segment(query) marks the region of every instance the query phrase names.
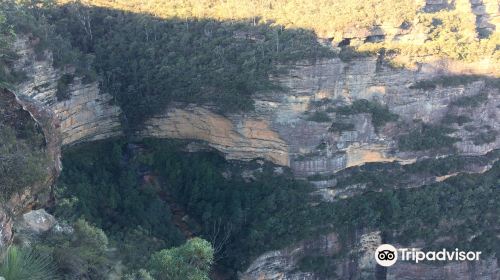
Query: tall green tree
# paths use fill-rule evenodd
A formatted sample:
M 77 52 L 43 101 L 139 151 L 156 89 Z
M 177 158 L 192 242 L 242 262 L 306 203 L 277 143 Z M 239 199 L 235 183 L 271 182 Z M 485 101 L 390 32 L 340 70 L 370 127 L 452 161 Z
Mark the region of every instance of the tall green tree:
M 190 280 L 209 280 L 209 274 L 214 257 L 214 250 L 211 244 L 207 241 L 200 238 L 194 238 L 187 241 L 184 245 L 169 249 L 162 250 L 152 255 L 149 266 L 152 274 L 156 279 L 161 280 L 183 279 Z
M 5 61 L 8 56 L 9 50 L 9 35 L 12 34 L 12 30 L 9 27 L 6 22 L 6 18 L 4 12 L 0 9 L 0 88 L 7 87 L 7 81 L 8 83 L 7 75 L 5 67 L 6 61 Z

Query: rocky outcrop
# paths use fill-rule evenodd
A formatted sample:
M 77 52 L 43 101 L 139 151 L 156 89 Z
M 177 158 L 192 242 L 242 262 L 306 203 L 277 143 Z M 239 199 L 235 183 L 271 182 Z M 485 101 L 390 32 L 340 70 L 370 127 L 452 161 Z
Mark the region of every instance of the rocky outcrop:
M 343 170 L 332 176 L 315 176 L 308 178 L 309 182 L 316 187 L 315 194 L 319 195 L 323 201 L 327 201 L 331 202 L 356 196 L 371 190 L 380 190 L 380 186 L 370 180 L 365 180 L 361 182 L 353 182 L 352 178 L 357 178 L 358 175 L 370 177 L 384 177 L 385 185 L 394 189 L 411 188 L 417 188 L 422 186 L 444 181 L 449 178 L 462 174 L 482 174 L 490 170 L 500 159 L 500 150 L 496 150 L 481 156 L 455 156 L 445 157 L 438 159 L 431 158 L 423 159 L 412 164 L 402 165 L 396 162 L 392 163 L 373 165 L 363 165 Z M 419 166 L 432 165 L 436 168 L 429 170 L 419 170 Z M 444 166 L 456 166 L 447 170 L 435 170 Z
M 491 85 L 491 79 L 497 79 L 500 72 L 499 66 L 487 60 L 471 65 L 441 60 L 418 64 L 413 69 L 395 68 L 383 62 L 383 57 L 355 57 L 348 61 L 335 58 L 279 66 L 287 69 L 286 73 L 271 78 L 286 90 L 255 94 L 255 111 L 238 114 L 219 114 L 213 107 L 184 104 L 173 104 L 162 113 L 146 120 L 143 127 L 134 132 L 139 137 L 171 138 L 200 141 L 225 155 L 226 159 L 249 160 L 261 158 L 283 166 L 289 166 L 297 177 L 320 176 L 320 180 L 312 180 L 325 201 L 331 201 L 359 194 L 369 187 L 363 183 L 337 187 L 343 171 L 375 162 L 395 163 L 395 168 L 427 158 L 448 157 L 456 154 L 480 157 L 500 147 L 500 93 L 497 85 Z M 50 53 L 36 54 L 29 39 L 25 38 L 16 42 L 15 46 L 20 56 L 15 67 L 27 74 L 27 80 L 18 85 L 15 92 L 19 102 L 42 125 L 53 164 L 53 175 L 39 186 L 31 187 L 13 197 L 4 209 L 0 209 L 0 248 L 12 240 L 12 219 L 33 204 L 43 200 L 38 197 L 51 183 L 60 170 L 59 159 L 61 146 L 123 135 L 120 123 L 121 109 L 112 103 L 113 96 L 100 92 L 97 82 L 86 83 L 76 75 L 66 87 L 64 97 L 57 93 L 64 75 L 74 75 L 73 68 L 57 69 L 53 67 Z M 349 250 L 349 257 L 336 256 L 340 249 L 337 235 L 332 233 L 312 240 L 303 241 L 281 250 L 269 252 L 257 258 L 242 275 L 240 279 L 317 279 L 323 277 L 310 271 L 300 271 L 300 261 L 307 256 L 334 258 L 336 275 L 341 278 L 374 279 L 377 271 L 371 254 L 381 239 L 376 233 L 362 233 Z M 498 262 L 489 259 L 476 264 L 450 263 L 440 267 L 428 265 L 399 264 L 387 270 L 386 279 L 475 279 L 482 277 L 498 278 Z M 448 135 L 460 139 L 449 148 L 418 151 L 401 150 L 397 139 L 422 124 L 445 125 L 454 130 Z M 408 177 L 402 176 L 394 187 L 415 187 L 443 180 L 462 172 L 484 172 L 494 161 L 488 159 L 444 175 L 415 174 Z M 351 105 L 361 99 L 380 104 L 398 118 L 376 126 L 373 114 L 368 112 L 345 114 L 338 113 L 339 108 Z M 400 40 L 415 37 L 418 32 L 382 27 L 361 34 L 345 32 L 341 37 L 373 39 L 389 35 Z M 494 16 L 486 10 L 488 2 L 471 2 L 471 7 L 479 18 L 488 16 L 488 23 Z M 486 98 L 473 106 L 460 104 L 464 99 L 479 96 Z M 428 1 L 427 5 L 449 5 L 448 1 Z M 480 73 L 483 77 L 468 79 L 459 76 Z M 343 129 L 331 129 L 334 123 L 347 124 Z M 466 124 L 453 121 L 460 116 Z M 317 113 L 323 114 L 321 119 L 314 119 Z M 463 78 L 461 82 L 445 80 Z M 477 135 L 485 135 L 485 139 L 477 139 Z
M 57 221 L 53 216 L 49 214 L 43 209 L 39 209 L 37 210 L 33 210 L 24 214 L 23 214 L 21 223 L 22 227 L 18 225 L 16 228 L 18 231 L 22 228 L 29 231 L 37 234 L 45 232 L 51 229 L 55 225 Z
M 349 167 L 371 162 L 384 162 L 397 161 L 408 163 L 432 153 L 401 152 L 397 146 L 397 138 L 413 126 L 415 120 L 438 124 L 449 114 L 468 116 L 471 120 L 466 129 L 464 125 L 452 125 L 456 131 L 452 135 L 463 139 L 454 145 L 459 153 L 470 155 L 484 154 L 500 146 L 500 139 L 479 145 L 474 144 L 472 138 L 477 132 L 472 129 L 488 126 L 491 131 L 499 131 L 497 109 L 500 104 L 498 89 L 487 86 L 485 80 L 451 86 L 437 86 L 431 89 L 414 88 L 416 83 L 455 73 L 446 73 L 443 67 L 425 65 L 413 70 L 393 68 L 382 64 L 375 58 L 364 58 L 346 62 L 336 59 L 282 66 L 291 69 L 290 73 L 272 78 L 275 82 L 287 88 L 283 92 L 265 92 L 255 96 L 256 110 L 245 114 L 222 116 L 207 108 L 175 105 L 146 122 L 144 129 L 137 134 L 143 137 L 175 138 L 201 140 L 225 154 L 227 158 L 244 160 L 263 158 L 280 165 L 289 165 L 299 177 L 317 174 L 330 174 Z M 386 105 L 391 112 L 399 116 L 399 120 L 378 128 L 374 128 L 371 114 L 356 114 L 343 117 L 335 113 L 335 108 L 349 104 L 358 99 L 366 99 Z M 461 98 L 481 94 L 488 94 L 487 101 L 474 108 L 461 108 L 451 105 Z M 328 130 L 335 120 L 353 124 L 353 128 L 338 132 Z M 318 111 L 326 112 L 331 121 L 317 122 L 311 120 L 311 115 Z
M 484 81 L 449 87 L 438 86 L 430 90 L 412 88 L 417 81 L 429 80 L 442 75 L 441 70 L 422 67 L 416 70 L 395 69 L 381 65 L 373 58 L 363 58 L 346 63 L 336 59 L 325 60 L 311 64 L 292 65 L 291 73 L 274 78 L 279 83 L 287 87 L 287 92 L 264 94 L 256 98 L 257 114 L 269 118 L 271 125 L 289 146 L 290 165 L 297 175 L 301 176 L 330 173 L 352 166 L 370 162 L 399 160 L 403 162 L 411 161 L 423 156 L 422 154 L 402 152 L 397 149 L 397 138 L 416 120 L 432 123 L 440 123 L 452 107 L 453 102 L 465 96 L 473 96 L 482 91 L 488 92 L 489 100 L 471 112 L 471 108 L 463 109 L 472 119 L 471 125 L 477 127 L 488 125 L 495 131 L 499 129 L 498 124 L 497 107 L 500 103 L 498 88 L 488 88 Z M 335 109 L 359 99 L 372 100 L 388 106 L 389 110 L 400 117 L 397 123 L 390 123 L 376 130 L 373 126 L 370 114 L 358 114 L 345 117 L 334 113 Z M 471 148 L 470 139 L 471 135 L 461 127 L 456 126 L 457 134 L 465 137 L 454 146 L 465 154 L 482 154 L 499 146 L 499 139 L 486 145 Z M 328 131 L 333 121 L 340 121 L 353 124 L 353 128 L 338 132 Z M 316 111 L 326 112 L 332 121 L 326 122 L 312 122 L 309 116 Z
M 498 109 L 500 105 L 499 87 L 490 84 L 489 78 L 482 78 L 459 82 L 442 82 L 446 77 L 468 72 L 464 68 L 442 67 L 438 64 L 423 64 L 414 69 L 394 69 L 374 58 L 358 58 L 348 62 L 335 59 L 285 66 L 291 69 L 290 74 L 274 77 L 275 81 L 288 88 L 287 92 L 262 93 L 256 97 L 256 115 L 269 120 L 270 126 L 287 143 L 291 169 L 298 176 L 322 175 L 313 182 L 324 199 L 329 201 L 362 193 L 369 187 L 363 183 L 339 187 L 338 182 L 344 175 L 349 177 L 349 169 L 372 162 L 391 162 L 395 169 L 401 168 L 401 164 L 409 164 L 426 159 L 446 158 L 457 154 L 471 157 L 460 159 L 468 163 L 461 169 L 445 175 L 413 174 L 393 175 L 400 181 L 395 183 L 394 187 L 415 187 L 443 180 L 462 172 L 485 172 L 498 158 L 498 154 L 483 156 L 500 147 L 498 138 L 483 143 L 476 141 L 475 136 L 487 130 L 496 135 L 500 132 Z M 368 240 L 374 240 L 377 246 L 382 240 L 366 234 L 361 234 L 349 250 L 349 256 L 335 260 L 336 276 L 331 278 L 300 270 L 300 258 L 307 254 L 300 250 L 300 244 L 281 250 L 266 253 L 257 258 L 242 275 L 242 279 L 375 279 L 378 272 L 372 257 L 375 246 L 368 246 Z M 497 279 L 500 272 L 495 259 L 486 259 L 476 264 L 448 263 L 443 266 L 406 264 L 396 265 L 387 270 L 386 279 Z M 399 148 L 398 137 L 407 133 L 420 122 L 437 125 L 444 125 L 455 130 L 448 135 L 461 139 L 450 149 L 434 149 L 426 151 L 404 151 Z M 387 106 L 390 112 L 398 115 L 398 120 L 389 122 L 379 127 L 374 127 L 372 114 L 366 113 L 354 114 L 346 116 L 338 114 L 336 109 L 362 99 L 370 100 Z M 353 125 L 341 131 L 329 130 L 333 122 L 349 123 Z M 318 122 L 313 121 L 313 112 L 323 112 L 331 120 Z M 451 116 L 467 117 L 466 124 L 450 122 Z M 480 101 L 472 107 L 463 103 L 468 96 Z M 487 66 L 482 71 L 493 74 L 499 72 Z M 418 86 L 422 84 L 431 84 L 427 87 Z
M 280 165 L 289 165 L 287 144 L 281 139 L 277 133 L 270 129 L 268 120 L 255 117 L 245 117 L 238 116 L 226 117 L 214 113 L 204 108 L 189 106 L 183 109 L 177 108 L 168 109 L 164 114 L 154 117 L 146 122 L 144 128 L 139 135 L 143 137 L 152 137 L 167 138 L 200 140 L 206 142 L 211 147 L 223 153 L 228 159 L 249 160 L 257 158 L 263 158 Z
M 58 122 L 51 110 L 33 100 L 22 97 L 17 98 L 16 95 L 6 90 L 0 90 L 0 100 L 3 105 L 8 104 L 5 108 L 1 108 L 2 118 L 2 122 L 8 116 L 12 117 L 13 122 L 25 125 L 30 123 L 41 128 L 45 144 L 43 148 L 45 160 L 43 164 L 44 170 L 42 176 L 31 185 L 22 186 L 22 188 L 15 191 L 0 204 L 0 253 L 11 243 L 13 236 L 13 223 L 14 219 L 25 211 L 37 205 L 46 204 L 50 199 L 50 195 L 51 187 L 61 170 L 60 158 L 61 154 L 61 139 L 58 130 Z
M 164 112 L 146 121 L 144 127 L 136 133 L 141 137 L 177 138 L 203 141 L 230 159 L 248 160 L 258 158 L 266 159 L 280 165 L 290 166 L 298 176 L 308 176 L 316 174 L 330 174 L 349 167 L 371 162 L 411 162 L 425 155 L 421 153 L 401 152 L 396 145 L 398 136 L 405 133 L 415 120 L 438 123 L 453 109 L 453 113 L 473 117 L 467 131 L 464 126 L 456 126 L 454 135 L 463 139 L 454 146 L 463 154 L 484 154 L 500 146 L 500 140 L 476 145 L 472 138 L 480 130 L 487 126 L 488 133 L 499 131 L 497 111 L 499 100 L 498 88 L 489 88 L 484 80 L 452 86 L 439 86 L 428 89 L 414 88 L 416 82 L 451 74 L 470 73 L 467 67 L 439 61 L 423 64 L 414 69 L 396 69 L 384 64 L 381 59 L 367 57 L 345 62 L 336 58 L 281 66 L 289 69 L 288 73 L 274 77 L 274 81 L 287 89 L 279 92 L 265 92 L 255 95 L 256 111 L 222 116 L 209 107 L 174 104 Z M 67 100 L 57 100 L 58 83 L 64 74 L 71 73 L 71 69 L 59 70 L 53 68 L 49 52 L 44 54 L 44 59 L 38 60 L 29 40 L 17 40 L 16 47 L 20 56 L 16 66 L 28 75 L 28 80 L 17 87 L 17 95 L 28 97 L 50 108 L 59 120 L 63 144 L 70 144 L 107 138 L 122 135 L 120 124 L 121 109 L 111 104 L 112 97 L 100 92 L 96 83 L 85 84 L 80 77 L 75 77 L 67 88 Z M 340 116 L 334 112 L 337 107 L 351 104 L 357 99 L 366 99 L 386 105 L 392 113 L 399 115 L 399 120 L 377 128 L 373 126 L 372 116 L 368 114 L 359 114 Z M 456 100 L 463 97 L 476 95 L 485 91 L 489 100 L 470 111 L 450 106 Z M 329 130 L 332 121 L 339 121 L 353 124 L 354 128 L 333 132 Z M 497 65 L 486 64 L 475 66 L 486 75 L 495 75 L 499 73 Z M 326 112 L 331 122 L 315 122 L 310 117 L 317 111 Z
M 430 39 L 429 34 L 429 29 L 420 22 L 418 16 L 412 21 L 403 22 L 400 26 L 390 23 L 385 23 L 368 27 L 351 26 L 341 30 L 320 32 L 321 42 L 335 47 L 344 46 L 358 46 L 364 43 L 381 42 L 404 42 L 419 45 Z M 414 2 L 420 13 L 435 13 L 440 11 L 453 10 L 460 11 L 462 17 L 471 17 L 475 19 L 476 29 L 471 31 L 471 36 L 477 36 L 480 38 L 486 38 L 498 30 L 500 23 L 499 2 L 496 0 L 419 0 Z
M 185 104 L 173 104 L 163 112 L 145 121 L 144 125 L 133 133 L 142 138 L 148 137 L 182 139 L 200 141 L 223 154 L 227 159 L 250 160 L 261 158 L 282 166 L 289 166 L 297 177 L 320 176 L 319 180 L 311 180 L 324 200 L 331 201 L 363 193 L 369 186 L 363 182 L 340 187 L 338 181 L 350 173 L 344 171 L 375 162 L 395 163 L 396 168 L 425 159 L 458 155 L 481 157 L 500 147 L 500 94 L 498 85 L 490 85 L 491 79 L 499 79 L 500 66 L 487 59 L 472 64 L 430 59 L 411 68 L 396 68 L 385 63 L 382 54 L 378 57 L 334 58 L 299 62 L 292 65 L 279 65 L 288 71 L 271 78 L 275 83 L 283 87 L 283 91 L 261 92 L 254 95 L 255 111 L 237 114 L 219 114 L 214 107 Z M 47 52 L 40 54 L 34 50 L 34 41 L 27 37 L 17 41 L 14 46 L 19 55 L 15 68 L 26 73 L 27 79 L 15 88 L 17 100 L 43 128 L 51 161 L 51 175 L 43 182 L 34 186 L 28 186 L 10 199 L 0 210 L 0 249 L 11 241 L 13 217 L 48 199 L 45 193 L 60 170 L 59 158 L 61 146 L 124 135 L 120 122 L 122 113 L 120 108 L 113 104 L 113 96 L 99 91 L 98 82 L 88 82 L 76 75 L 71 67 L 59 69 L 53 67 L 51 54 Z M 356 237 L 347 257 L 337 255 L 341 249 L 337 234 L 332 233 L 259 256 L 240 277 L 244 280 L 257 279 L 321 279 L 326 277 L 311 271 L 301 271 L 300 261 L 309 256 L 330 258 L 339 279 L 374 279 L 378 271 L 371 254 L 382 239 L 378 233 L 366 232 Z M 440 266 L 399 263 L 386 271 L 385 278 L 390 279 L 497 279 L 500 273 L 496 259 L 488 259 L 476 264 L 450 263 Z M 350 29 L 334 34 L 323 40 L 329 45 L 349 45 L 390 40 L 419 44 L 427 40 L 428 34 L 418 24 L 406 23 L 401 26 L 377 26 L 367 29 Z M 399 138 L 422 124 L 445 125 L 454 130 L 447 135 L 460 139 L 449 148 L 418 151 L 402 150 L 398 142 Z M 476 15 L 477 33 L 498 31 L 498 2 L 490 0 L 451 1 L 441 0 L 426 0 L 424 11 L 431 12 L 451 8 L 456 1 Z M 442 180 L 463 172 L 484 172 L 495 160 L 487 159 L 443 175 L 415 174 L 401 177 L 393 187 L 415 187 Z M 376 126 L 375 116 L 369 112 L 342 114 L 337 110 L 362 99 L 380 104 L 398 118 Z M 482 96 L 484 100 L 473 106 L 459 104 L 464 98 Z M 52 222 L 38 224 L 36 214 L 30 226 L 43 231 L 51 227 Z M 474 79 L 448 76 L 479 74 L 484 76 Z M 334 123 L 347 124 L 343 129 L 331 129 Z M 236 38 L 243 36 L 248 39 L 249 34 L 235 34 Z M 463 78 L 463 82 L 445 80 Z M 64 76 L 71 76 L 70 81 L 64 81 Z M 321 114 L 322 118 L 315 118 L 315 114 Z M 477 135 L 485 135 L 478 140 Z
M 17 40 L 14 45 L 19 57 L 14 68 L 26 74 L 27 79 L 16 87 L 15 93 L 19 96 L 24 96 L 34 100 L 47 107 L 58 117 L 63 144 L 72 144 L 84 141 L 92 141 L 122 135 L 120 120 L 121 111 L 119 107 L 112 104 L 112 97 L 108 94 L 100 92 L 97 82 L 85 83 L 82 77 L 75 76 L 65 87 L 64 97 L 58 96 L 57 92 L 61 86 L 62 80 L 64 75 L 74 76 L 74 69 L 70 68 L 64 69 L 57 69 L 53 67 L 53 60 L 50 52 L 37 54 L 33 45 L 37 43 L 32 41 L 27 36 Z
M 305 255 L 323 256 L 332 257 L 339 253 L 341 249 L 337 234 L 331 233 L 320 237 L 315 240 L 302 241 L 297 244 L 285 249 L 276 251 L 272 251 L 262 255 L 254 261 L 244 273 L 240 277 L 241 280 L 252 280 L 256 279 L 275 280 L 288 280 L 311 279 L 316 279 L 313 272 L 303 272 L 297 270 L 297 264 Z
M 471 11 L 476 17 L 476 25 L 477 31 L 480 37 L 486 37 L 500 28 L 500 5 L 498 1 L 494 0 L 470 0 Z
M 326 280 L 333 279 L 385 279 L 390 280 L 403 279 L 407 280 L 444 279 L 470 280 L 477 279 L 498 279 L 500 275 L 500 268 L 496 258 L 488 258 L 473 262 L 447 262 L 443 264 L 417 263 L 400 261 L 385 270 L 376 263 L 374 256 L 376 248 L 383 243 L 379 231 L 359 233 L 356 239 L 347 250 L 346 254 L 339 255 L 340 248 L 335 232 L 325 236 L 321 236 L 314 240 L 300 242 L 295 246 L 263 254 L 254 261 L 245 272 L 240 275 L 241 280 L 317 280 L 322 279 Z M 331 273 L 321 275 L 317 273 L 300 270 L 300 260 L 308 256 L 320 256 L 330 260 Z M 408 246 L 399 246 L 395 244 L 395 248 L 418 248 L 415 243 Z M 314 246 L 304 246 L 303 243 L 314 244 Z
M 425 174 L 402 175 L 396 187 L 415 187 L 444 180 L 461 172 L 484 172 L 498 159 L 498 155 L 483 156 L 500 147 L 499 137 L 487 143 L 477 143 L 474 138 L 479 133 L 489 131 L 500 133 L 498 109 L 500 105 L 500 93 L 498 87 L 491 86 L 488 78 L 481 78 L 471 81 L 443 83 L 437 81 L 449 75 L 470 74 L 470 68 L 444 63 L 423 64 L 414 69 L 396 69 L 382 63 L 375 58 L 358 58 L 348 62 L 333 59 L 282 66 L 291 69 L 288 74 L 273 77 L 274 81 L 288 89 L 282 92 L 264 92 L 255 96 L 256 110 L 247 114 L 223 116 L 214 113 L 208 108 L 189 106 L 182 108 L 171 108 L 147 122 L 140 136 L 194 139 L 206 141 L 214 148 L 225 153 L 227 157 L 240 159 L 263 158 L 282 164 L 288 163 L 297 176 L 324 175 L 325 179 L 315 181 L 326 200 L 347 197 L 361 193 L 367 186 L 363 184 L 351 185 L 339 189 L 337 185 L 338 178 L 347 169 L 373 162 L 393 162 L 395 168 L 400 168 L 400 164 L 410 164 L 427 158 L 446 157 L 458 154 L 471 157 L 462 159 L 468 163 L 463 168 L 441 176 Z M 284 249 L 265 253 L 257 258 L 239 278 L 244 280 L 257 279 L 335 279 L 300 270 L 300 260 L 309 255 L 326 257 L 335 264 L 335 272 L 337 279 L 376 279 L 378 271 L 372 256 L 375 249 L 382 241 L 379 235 L 368 232 L 360 235 L 349 250 L 348 257 L 333 257 L 340 245 L 331 246 L 332 242 L 325 241 L 326 237 L 300 242 Z M 498 279 L 499 271 L 497 259 L 486 259 L 474 264 L 468 264 L 455 262 L 439 265 L 401 263 L 389 268 L 384 275 L 388 279 Z M 412 129 L 420 121 L 431 124 L 447 126 L 456 130 L 449 135 L 461 139 L 450 149 L 426 151 L 402 151 L 398 146 L 398 137 Z M 371 114 L 365 113 L 341 116 L 334 110 L 360 99 L 365 99 L 386 105 L 390 112 L 399 116 L 397 121 L 393 121 L 379 127 L 374 127 Z M 248 133 L 248 120 L 258 120 L 265 133 L 260 134 L 270 141 L 259 140 Z M 335 120 L 353 124 L 351 128 L 341 131 L 331 131 L 330 127 Z M 487 97 L 474 106 L 463 106 L 464 97 L 476 97 L 481 95 Z M 484 64 L 480 71 L 487 75 L 496 76 L 499 72 L 491 64 Z M 326 122 L 312 121 L 314 112 L 324 112 L 331 120 Z M 468 118 L 466 125 L 445 121 L 451 116 L 464 116 Z M 423 81 L 431 83 L 430 87 L 420 88 L 418 84 Z M 245 147 L 245 153 L 241 154 L 241 147 Z M 316 244 L 309 247 L 303 244 Z

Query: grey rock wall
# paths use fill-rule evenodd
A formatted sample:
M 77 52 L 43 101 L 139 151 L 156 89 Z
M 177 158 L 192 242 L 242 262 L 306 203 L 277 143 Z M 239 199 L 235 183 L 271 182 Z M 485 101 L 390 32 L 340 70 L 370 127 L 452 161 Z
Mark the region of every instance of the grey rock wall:
M 70 68 L 66 69 L 54 69 L 51 54 L 47 51 L 41 57 L 35 51 L 30 40 L 26 38 L 21 38 L 15 42 L 14 47 L 19 56 L 15 66 L 17 70 L 23 71 L 27 76 L 26 80 L 17 86 L 15 91 L 16 95 L 30 98 L 50 108 L 55 114 L 59 120 L 62 139 L 64 145 L 87 141 L 97 140 L 122 135 L 120 120 L 121 111 L 119 107 L 112 104 L 110 95 L 99 91 L 97 82 L 92 82 L 87 84 L 82 81 L 82 77 L 75 77 L 72 83 L 68 85 L 67 93 L 68 99 L 58 101 L 57 94 L 58 83 L 64 74 L 73 74 L 74 70 Z

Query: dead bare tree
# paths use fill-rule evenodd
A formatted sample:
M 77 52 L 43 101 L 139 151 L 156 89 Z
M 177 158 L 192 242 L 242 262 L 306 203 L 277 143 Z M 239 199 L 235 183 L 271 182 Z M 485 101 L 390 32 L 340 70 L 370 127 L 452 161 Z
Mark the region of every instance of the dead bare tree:
M 222 219 L 220 218 L 212 224 L 211 231 L 209 236 L 209 240 L 212 245 L 214 249 L 215 261 L 219 260 L 225 257 L 226 251 L 225 253 L 225 248 L 229 241 L 232 233 L 232 223 L 223 223 Z
M 86 5 L 80 0 L 76 0 L 72 3 L 71 7 L 79 22 L 82 26 L 90 41 L 94 40 L 93 39 L 92 28 L 90 10 L 85 8 Z

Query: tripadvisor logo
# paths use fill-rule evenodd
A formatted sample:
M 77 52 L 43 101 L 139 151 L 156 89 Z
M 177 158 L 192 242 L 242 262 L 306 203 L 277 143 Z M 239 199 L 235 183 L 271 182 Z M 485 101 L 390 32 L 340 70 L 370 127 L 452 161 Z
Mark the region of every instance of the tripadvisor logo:
M 398 257 L 397 253 L 397 249 L 393 246 L 389 244 L 382 244 L 376 249 L 375 254 L 375 258 L 377 263 L 382 266 L 387 267 L 394 265 L 396 262 Z
M 422 261 L 479 261 L 481 252 L 479 251 L 474 252 L 472 251 L 461 251 L 457 249 L 450 251 L 443 249 L 439 251 L 431 251 L 423 252 L 416 248 L 401 248 L 397 249 L 393 246 L 389 244 L 381 244 L 376 250 L 374 256 L 377 263 L 382 266 L 387 267 L 394 265 L 397 260 L 418 263 Z

